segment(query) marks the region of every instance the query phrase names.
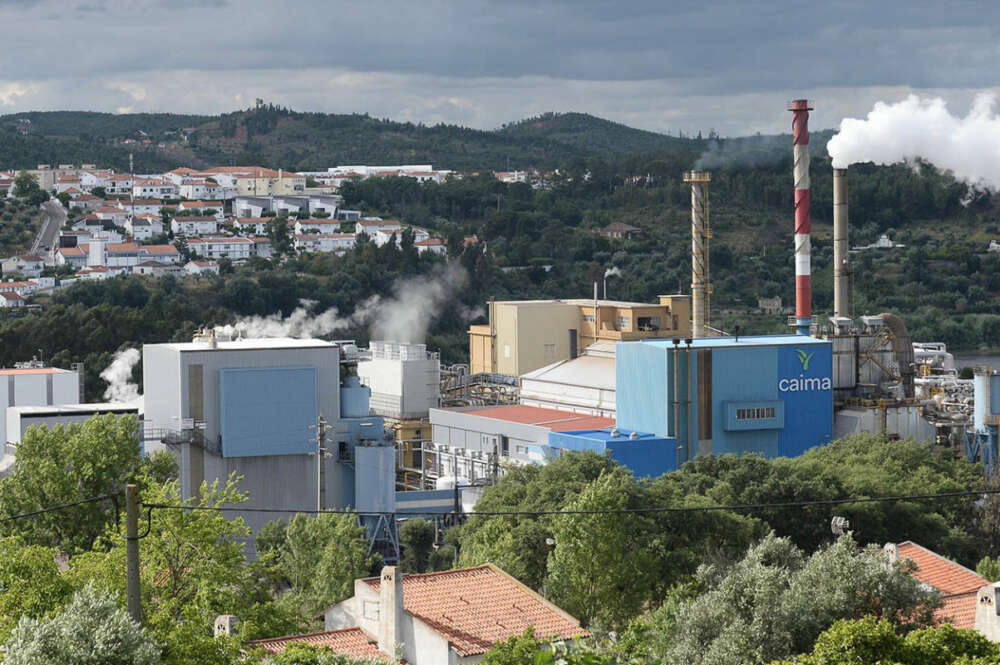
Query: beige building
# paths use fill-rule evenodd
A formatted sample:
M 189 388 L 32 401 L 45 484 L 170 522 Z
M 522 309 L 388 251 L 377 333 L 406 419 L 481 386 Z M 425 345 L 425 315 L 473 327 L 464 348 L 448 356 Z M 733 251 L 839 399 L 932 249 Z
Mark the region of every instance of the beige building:
M 231 184 L 236 190 L 236 196 L 302 195 L 305 191 L 306 177 L 289 171 L 274 170 L 257 166 L 239 166 L 235 167 L 216 167 L 205 170 L 201 173 L 208 176 L 213 176 L 221 185 Z
M 490 302 L 489 324 L 470 326 L 470 373 L 487 372 L 515 376 L 576 356 L 578 352 L 593 343 L 627 341 L 654 338 L 690 336 L 690 296 L 686 295 L 660 296 L 658 304 L 600 300 L 576 299 Z

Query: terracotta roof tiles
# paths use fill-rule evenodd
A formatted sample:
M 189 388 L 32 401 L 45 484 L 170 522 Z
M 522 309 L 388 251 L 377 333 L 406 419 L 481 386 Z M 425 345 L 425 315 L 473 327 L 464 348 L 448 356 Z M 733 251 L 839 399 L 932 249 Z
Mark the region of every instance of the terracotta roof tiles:
M 453 649 L 462 657 L 485 653 L 497 642 L 522 633 L 531 625 L 540 638 L 571 639 L 590 635 L 574 618 L 493 565 L 487 564 L 478 567 L 423 574 L 412 574 L 403 576 L 404 609 L 448 639 Z M 370 578 L 363 581 L 377 591 L 380 587 L 380 578 Z
M 898 557 L 911 559 L 917 566 L 914 576 L 922 582 L 939 590 L 946 596 L 976 590 L 991 583 L 990 581 L 971 570 L 911 541 L 907 541 L 896 545 Z
M 272 638 L 254 641 L 249 643 L 272 654 L 282 653 L 290 644 L 305 644 L 320 647 L 328 647 L 336 652 L 360 658 L 375 659 L 386 662 L 391 662 L 390 658 L 379 651 L 376 644 L 358 626 L 346 629 Z
M 606 428 L 615 426 L 615 419 L 607 418 L 546 408 L 522 405 L 507 405 L 503 406 L 469 410 L 467 414 L 495 419 L 504 421 L 545 427 L 555 432 Z

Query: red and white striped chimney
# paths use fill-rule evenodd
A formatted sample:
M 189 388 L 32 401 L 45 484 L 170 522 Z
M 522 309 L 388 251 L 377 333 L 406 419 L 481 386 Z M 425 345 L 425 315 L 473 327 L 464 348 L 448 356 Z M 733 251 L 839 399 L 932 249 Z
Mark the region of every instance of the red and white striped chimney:
M 794 185 L 795 226 L 794 247 L 795 261 L 796 291 L 795 326 L 797 335 L 809 335 L 811 322 L 811 246 L 809 150 L 808 116 L 812 108 L 808 100 L 800 99 L 789 103 L 788 110 L 793 112 Z

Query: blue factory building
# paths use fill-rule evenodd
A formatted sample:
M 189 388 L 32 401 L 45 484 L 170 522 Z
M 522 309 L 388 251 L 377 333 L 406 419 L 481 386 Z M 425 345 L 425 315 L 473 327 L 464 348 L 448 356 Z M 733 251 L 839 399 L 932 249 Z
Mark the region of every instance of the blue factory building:
M 794 335 L 700 338 L 678 344 L 664 339 L 617 343 L 616 352 L 617 427 L 675 439 L 677 444 L 672 459 L 672 469 L 700 454 L 759 453 L 766 457 L 795 456 L 832 440 L 833 412 L 832 347 L 826 340 Z
M 550 431 L 548 439 L 548 447 L 555 455 L 573 451 L 591 451 L 607 455 L 631 471 L 636 478 L 647 477 L 657 477 L 676 468 L 676 442 L 673 438 L 630 430 L 620 429 L 616 427 L 594 430 L 570 431 Z

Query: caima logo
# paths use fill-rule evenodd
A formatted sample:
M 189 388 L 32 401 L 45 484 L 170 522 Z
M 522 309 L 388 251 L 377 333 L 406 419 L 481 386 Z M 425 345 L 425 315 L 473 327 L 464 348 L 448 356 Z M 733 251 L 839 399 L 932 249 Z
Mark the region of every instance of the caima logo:
M 800 392 L 805 391 L 828 390 L 832 389 L 832 383 L 830 377 L 807 377 L 806 374 L 809 369 L 809 363 L 816 353 L 808 353 L 801 349 L 796 349 L 795 352 L 803 370 L 798 377 L 792 378 L 784 378 L 778 381 L 778 388 L 780 392 Z

